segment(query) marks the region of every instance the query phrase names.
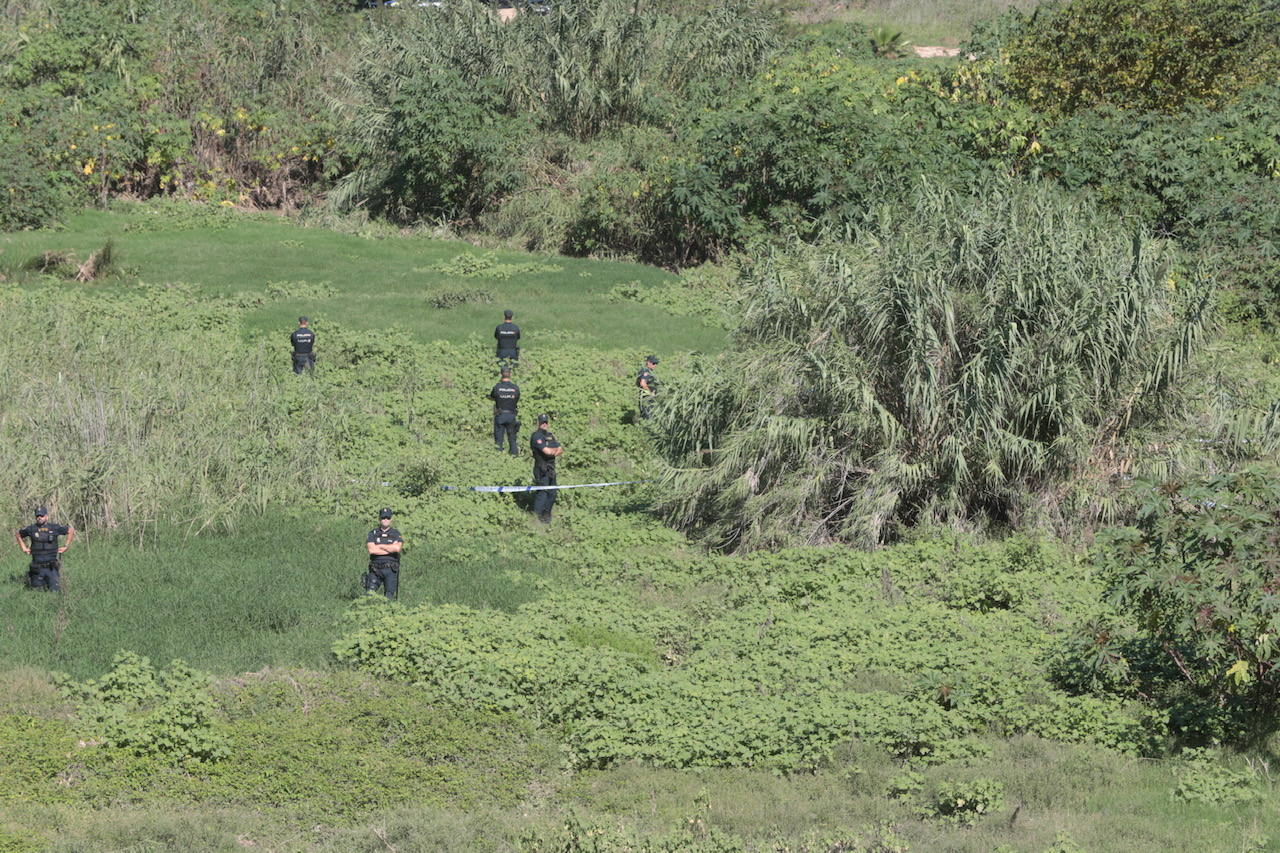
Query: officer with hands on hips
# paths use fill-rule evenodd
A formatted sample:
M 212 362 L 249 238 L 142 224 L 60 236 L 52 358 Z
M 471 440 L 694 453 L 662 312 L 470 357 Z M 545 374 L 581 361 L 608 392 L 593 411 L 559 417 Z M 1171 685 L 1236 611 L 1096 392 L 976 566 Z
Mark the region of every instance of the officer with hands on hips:
M 48 511 L 43 505 L 35 509 L 35 523 L 16 531 L 15 538 L 20 548 L 32 558 L 28 572 L 27 586 L 33 589 L 44 589 L 52 591 L 60 591 L 61 556 L 74 540 L 75 530 L 73 526 L 57 524 L 49 521 Z M 59 536 L 66 536 L 65 544 L 59 547 L 58 540 Z

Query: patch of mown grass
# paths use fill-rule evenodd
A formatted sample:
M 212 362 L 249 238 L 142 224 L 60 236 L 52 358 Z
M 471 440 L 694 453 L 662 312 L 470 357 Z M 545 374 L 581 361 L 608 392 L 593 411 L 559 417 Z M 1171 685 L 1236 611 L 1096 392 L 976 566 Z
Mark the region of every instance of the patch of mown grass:
M 601 625 L 572 625 L 567 628 L 567 636 L 570 641 L 585 648 L 606 648 L 633 655 L 646 660 L 654 655 L 654 645 L 652 641 L 624 631 L 615 630 Z
M 71 218 L 64 230 L 0 234 L 0 267 L 13 270 L 25 260 L 48 250 L 68 251 L 80 257 L 112 240 L 120 276 L 101 287 L 122 286 L 129 281 L 192 283 L 211 295 L 264 292 L 270 282 L 328 283 L 330 294 L 317 298 L 274 301 L 248 313 L 244 323 L 246 333 L 280 333 L 282 350 L 299 314 L 310 316 L 320 338 L 317 348 L 323 356 L 324 322 L 332 320 L 349 328 L 374 332 L 396 325 L 423 341 L 442 340 L 460 343 L 475 335 L 488 341 L 505 308 L 512 309 L 524 333 L 521 343 L 526 351 L 562 347 L 567 333 L 583 345 L 610 349 L 633 348 L 663 352 L 682 350 L 717 351 L 725 345 L 724 330 L 690 317 L 673 316 L 659 305 L 629 305 L 622 311 L 609 295 L 619 283 L 634 282 L 641 288 L 655 287 L 673 278 L 662 270 L 638 264 L 501 252 L 493 255 L 496 271 L 522 270 L 514 276 L 448 273 L 458 256 L 489 256 L 469 244 L 412 235 L 374 239 L 299 226 L 283 218 L 229 216 L 216 227 L 136 229 L 136 223 L 151 216 L 146 205 L 114 211 L 86 211 Z M 473 302 L 442 309 L 431 304 L 432 295 L 461 288 L 486 290 L 494 303 Z
M 976 23 L 995 16 L 1012 7 L 1029 10 L 1041 0 L 864 0 L 864 2 L 826 8 L 820 6 L 808 7 L 795 13 L 803 20 L 822 19 L 826 18 L 860 24 L 870 31 L 881 28 L 901 33 L 911 44 L 956 47 L 966 39 Z
M 5 664 L 65 671 L 78 677 L 97 676 L 107 668 L 116 650 L 132 650 L 162 664 L 178 657 L 199 668 L 222 673 L 255 670 L 265 666 L 325 666 L 330 645 L 339 633 L 338 621 L 353 600 L 364 594 L 358 585 L 367 563 L 363 541 L 371 524 L 346 520 L 301 520 L 276 513 L 242 520 L 231 533 L 185 537 L 179 529 L 162 530 L 138 549 L 137 542 L 118 535 L 76 542 L 65 562 L 66 593 L 57 595 L 24 589 L 26 560 L 15 548 L 0 561 L 0 606 L 8 616 L 0 629 L 5 639 Z M 538 582 L 548 571 L 543 564 L 524 556 L 498 557 L 484 551 L 436 562 L 433 548 L 420 548 L 405 554 L 400 603 L 459 603 L 475 608 L 511 609 L 541 595 Z

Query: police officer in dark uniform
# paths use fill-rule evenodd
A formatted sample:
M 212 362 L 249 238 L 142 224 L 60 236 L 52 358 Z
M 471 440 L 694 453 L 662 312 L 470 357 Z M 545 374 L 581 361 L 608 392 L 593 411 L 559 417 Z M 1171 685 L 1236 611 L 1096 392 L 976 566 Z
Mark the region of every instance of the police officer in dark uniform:
M 313 370 L 316 358 L 313 350 L 315 339 L 315 334 L 309 327 L 309 319 L 305 316 L 300 316 L 298 320 L 299 327 L 293 331 L 290 337 L 293 350 L 292 355 L 293 367 L 295 374 L 301 374 L 305 370 Z
M 494 336 L 497 342 L 496 349 L 498 360 L 504 362 L 519 362 L 519 340 L 521 335 L 519 327 L 512 322 L 513 314 L 512 310 L 508 309 L 504 311 L 504 322 L 495 328 Z
M 370 556 L 369 568 L 363 579 L 363 586 L 366 591 L 372 592 L 382 588 L 387 598 L 395 598 L 398 591 L 398 578 L 403 540 L 398 530 L 391 526 L 392 510 L 384 507 L 379 514 L 379 525 L 371 530 L 367 537 L 367 550 Z
M 557 486 L 556 463 L 558 458 L 564 450 L 548 428 L 550 419 L 549 414 L 539 414 L 538 419 L 538 429 L 531 434 L 531 447 L 534 459 L 533 470 L 534 484 L 540 486 Z M 539 521 L 550 524 L 552 508 L 556 497 L 556 489 L 536 490 L 534 500 L 534 511 Z
M 27 586 L 34 589 L 60 591 L 61 554 L 65 552 L 74 539 L 75 530 L 73 526 L 49 522 L 47 509 L 42 506 L 35 509 L 35 523 L 16 531 L 15 538 L 20 548 L 32 558 L 28 574 Z M 59 547 L 58 540 L 59 536 L 66 536 L 66 543 Z
M 643 367 L 637 376 L 636 383 L 638 391 L 638 406 L 641 416 L 645 419 L 651 418 L 652 408 L 658 389 L 658 381 L 652 370 L 659 363 L 656 355 L 648 355 Z
M 489 398 L 494 401 L 494 439 L 498 451 L 503 451 L 503 437 L 506 436 L 510 454 L 518 457 L 517 440 L 518 423 L 516 411 L 520 395 L 519 387 L 511 380 L 511 369 L 503 366 L 500 380 L 489 393 Z

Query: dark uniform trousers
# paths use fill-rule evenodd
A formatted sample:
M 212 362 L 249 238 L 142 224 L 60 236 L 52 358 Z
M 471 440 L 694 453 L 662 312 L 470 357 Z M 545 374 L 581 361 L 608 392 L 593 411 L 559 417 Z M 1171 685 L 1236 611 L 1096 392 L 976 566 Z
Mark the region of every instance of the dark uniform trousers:
M 651 419 L 652 415 L 653 406 L 656 399 L 656 392 L 651 391 L 647 392 L 641 389 L 638 396 L 638 407 L 641 417 L 646 420 Z
M 314 353 L 292 353 L 293 369 L 296 374 L 301 374 L 306 370 L 313 370 L 315 365 L 316 358 Z
M 398 564 L 390 563 L 377 563 L 371 562 L 369 570 L 364 577 L 364 590 L 369 591 L 377 591 L 381 586 L 387 598 L 395 598 L 398 591 Z
M 52 591 L 60 591 L 60 561 L 55 559 L 51 561 L 32 562 L 29 568 L 27 585 L 33 589 L 46 589 Z
M 534 512 L 541 521 L 550 522 L 552 509 L 556 498 L 557 489 L 536 490 L 534 500 Z M 534 472 L 534 486 L 551 486 L 558 485 L 555 467 L 549 466 L 543 466 L 535 465 Z
M 497 359 L 500 365 L 506 365 L 510 363 L 518 362 L 519 358 L 519 349 L 504 349 L 497 349 Z
M 517 442 L 518 422 L 515 412 L 499 411 L 494 414 L 494 438 L 497 448 L 501 451 L 505 435 L 510 453 L 513 457 L 518 455 Z

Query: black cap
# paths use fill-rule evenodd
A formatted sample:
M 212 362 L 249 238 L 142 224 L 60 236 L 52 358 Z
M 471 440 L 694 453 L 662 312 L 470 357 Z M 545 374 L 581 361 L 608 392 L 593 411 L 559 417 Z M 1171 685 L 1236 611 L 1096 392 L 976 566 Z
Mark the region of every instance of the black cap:
M 44 506 L 37 506 L 34 511 L 34 515 L 38 517 L 48 515 L 48 509 Z
M 306 316 L 300 316 L 297 321 L 301 324 L 308 324 L 310 319 Z
M 510 320 L 513 316 L 513 312 L 510 308 L 503 311 L 504 315 L 504 318 Z
M 660 362 L 656 355 L 650 355 L 646 357 L 646 362 L 656 365 Z
M 540 424 L 545 423 L 549 423 L 550 419 L 550 415 L 547 413 L 542 413 L 537 416 L 537 422 Z
M 388 519 L 392 517 L 392 511 L 390 507 L 385 507 L 380 510 L 379 515 L 379 519 Z

